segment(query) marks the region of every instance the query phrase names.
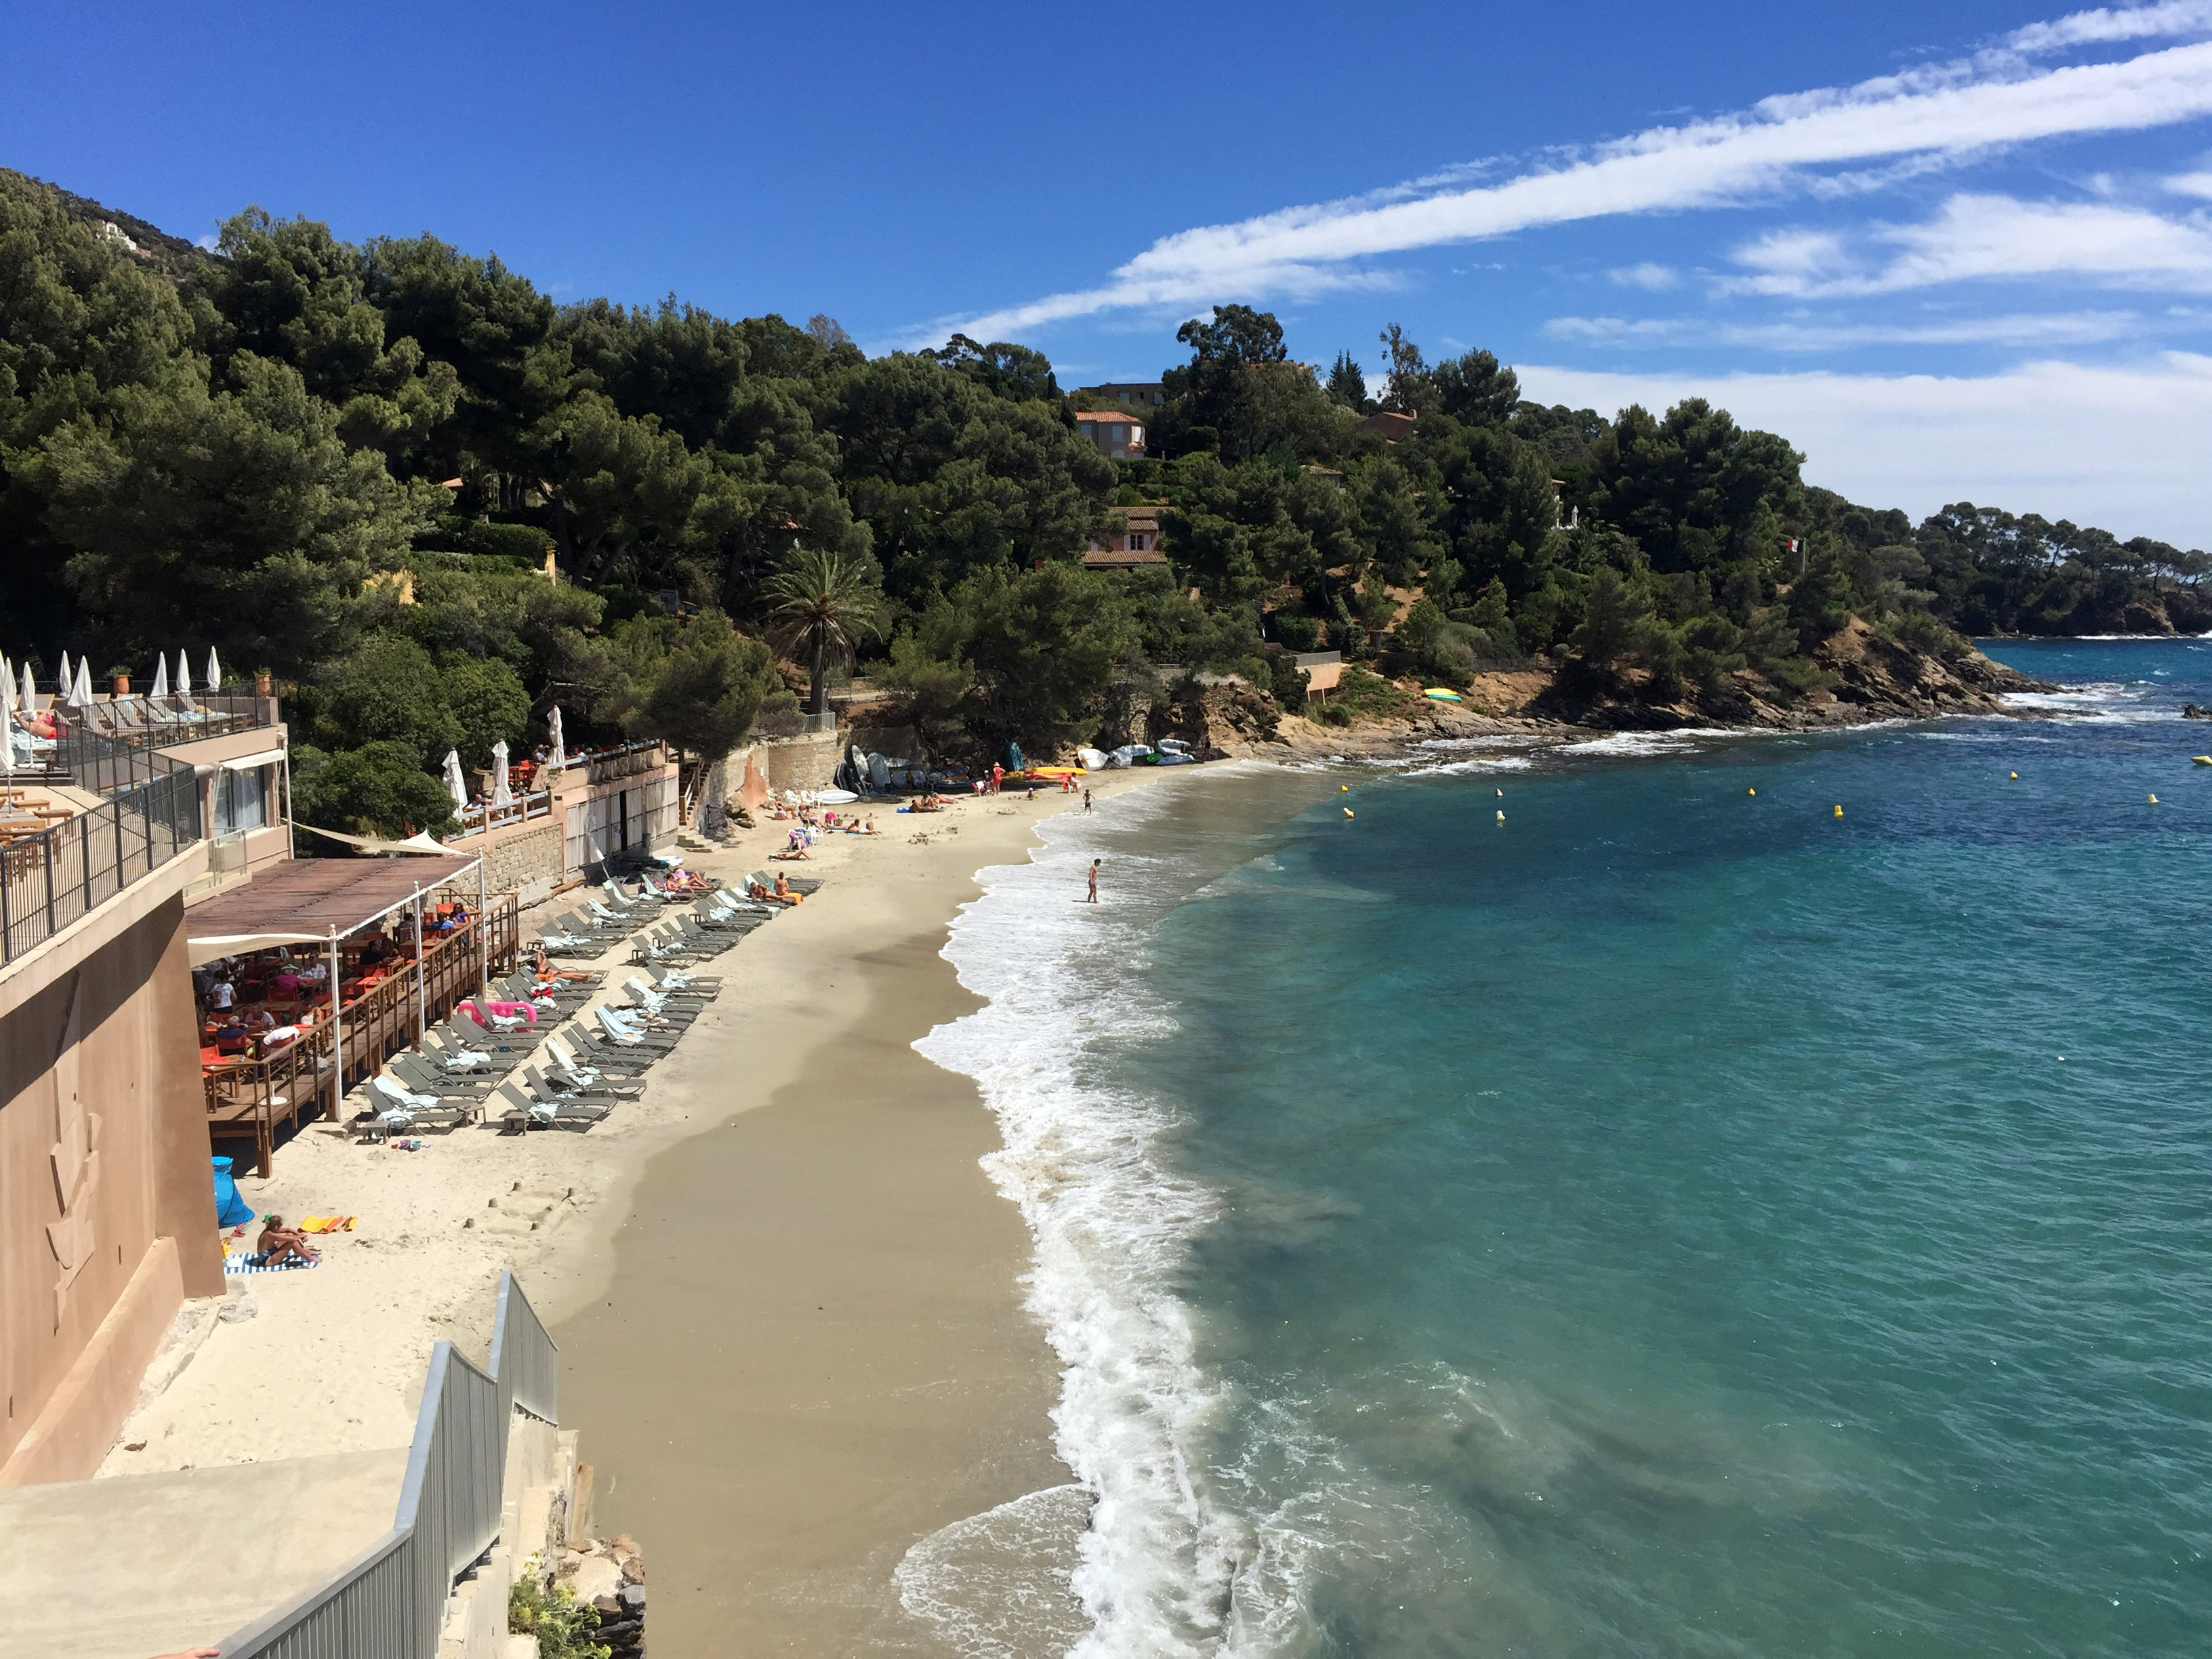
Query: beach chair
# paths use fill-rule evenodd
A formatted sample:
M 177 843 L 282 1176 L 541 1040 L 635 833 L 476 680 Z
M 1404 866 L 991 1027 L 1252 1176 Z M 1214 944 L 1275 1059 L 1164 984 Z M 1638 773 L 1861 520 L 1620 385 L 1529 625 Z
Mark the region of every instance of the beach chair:
M 583 1098 L 615 1101 L 635 1099 L 645 1091 L 642 1083 L 620 1081 L 593 1076 L 583 1076 L 531 1066 L 522 1069 L 522 1086 L 536 1098 L 551 1101 Z
M 546 1045 L 545 1060 L 550 1074 L 574 1080 L 602 1080 L 619 1084 L 641 1083 L 656 1056 L 617 1048 L 599 1037 L 587 1027 L 580 1024 L 568 1027 Z
M 365 1086 L 373 1105 L 373 1117 L 369 1128 L 373 1137 L 388 1140 L 394 1133 L 409 1133 L 425 1127 L 456 1127 L 469 1120 L 473 1103 L 416 1092 L 380 1074 L 369 1077 Z
M 648 964 L 641 970 L 654 989 L 666 991 L 696 991 L 708 996 L 718 994 L 723 982 L 722 977 L 718 975 L 700 976 L 686 969 L 658 969 Z
M 605 1038 L 617 1047 L 665 1054 L 675 1048 L 678 1035 L 649 1028 L 633 1018 L 626 1019 L 616 1011 L 603 1005 L 593 1011 L 594 1018 Z
M 550 955 L 596 955 L 604 948 L 604 940 L 595 937 L 588 925 L 574 917 L 568 917 L 547 925 L 541 929 L 538 941 Z
M 456 1015 L 437 1030 L 451 1046 L 490 1055 L 493 1066 L 501 1069 L 513 1066 L 515 1058 L 535 1048 L 538 1040 L 535 1032 L 520 1033 L 483 1029 L 465 1016 Z
M 681 1029 L 696 1021 L 708 1000 L 703 995 L 664 993 L 654 990 L 641 976 L 633 975 L 625 984 L 629 1006 L 641 1010 L 647 1018 L 666 1021 L 672 1027 Z M 612 1004 L 619 1014 L 623 1008 Z
M 401 1085 L 417 1093 L 440 1097 L 478 1100 L 495 1085 L 496 1076 L 489 1071 L 470 1073 L 449 1073 L 425 1056 L 410 1051 L 394 1054 L 386 1063 L 386 1072 Z
M 611 1108 L 583 1102 L 565 1100 L 550 1102 L 536 1099 L 510 1080 L 501 1083 L 491 1102 L 503 1109 L 501 1119 L 503 1127 L 521 1133 L 532 1128 L 566 1128 L 584 1132 L 607 1115 Z

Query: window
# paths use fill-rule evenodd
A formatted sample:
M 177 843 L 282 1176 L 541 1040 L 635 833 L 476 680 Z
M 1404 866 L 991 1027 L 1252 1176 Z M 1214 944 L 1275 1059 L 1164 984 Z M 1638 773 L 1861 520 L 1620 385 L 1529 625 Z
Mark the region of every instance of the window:
M 264 827 L 268 823 L 267 768 L 257 768 L 245 770 L 224 769 L 219 772 L 216 787 L 216 833 L 219 837 Z

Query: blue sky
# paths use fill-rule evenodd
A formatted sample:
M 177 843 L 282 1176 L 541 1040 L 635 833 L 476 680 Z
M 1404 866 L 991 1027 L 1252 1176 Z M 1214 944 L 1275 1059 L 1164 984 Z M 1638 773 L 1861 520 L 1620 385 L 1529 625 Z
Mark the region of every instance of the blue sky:
M 0 161 L 195 237 L 247 204 L 325 219 L 344 237 L 424 230 L 501 257 L 562 299 L 684 297 L 726 313 L 830 312 L 872 351 L 930 341 L 953 326 L 1040 346 L 1070 384 L 1158 376 L 1182 319 L 1231 300 L 1276 309 L 1297 357 L 1324 362 L 1348 346 L 1377 368 L 1376 331 L 1398 321 L 1434 356 L 1480 344 L 1516 364 L 1534 395 L 1604 410 L 1702 392 L 1798 443 L 1814 481 L 1920 514 L 1962 497 L 2212 547 L 2212 0 L 2079 11 L 2026 4 L 1218 5 L 1137 12 L 1027 6 L 9 7 L 0 35 Z

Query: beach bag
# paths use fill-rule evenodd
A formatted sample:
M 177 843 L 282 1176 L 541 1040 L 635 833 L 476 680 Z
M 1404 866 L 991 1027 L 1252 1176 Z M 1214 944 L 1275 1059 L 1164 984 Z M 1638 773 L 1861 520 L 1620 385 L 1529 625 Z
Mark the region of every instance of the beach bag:
M 232 1160 L 228 1157 L 211 1158 L 214 1194 L 218 1227 L 228 1227 L 249 1224 L 255 1219 L 255 1212 L 240 1194 L 232 1174 Z

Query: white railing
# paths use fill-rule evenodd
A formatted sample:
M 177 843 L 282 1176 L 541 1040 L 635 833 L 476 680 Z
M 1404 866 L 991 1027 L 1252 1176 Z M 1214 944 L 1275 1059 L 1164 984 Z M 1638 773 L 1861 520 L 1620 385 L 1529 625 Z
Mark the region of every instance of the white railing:
M 550 817 L 552 811 L 552 796 L 550 789 L 529 793 L 499 808 L 477 804 L 464 807 L 456 814 L 456 828 L 444 838 L 449 844 L 503 825 Z
M 508 1433 L 516 1408 L 557 1424 L 557 1351 L 510 1273 L 501 1273 L 489 1376 L 441 1340 L 434 1349 L 392 1530 L 324 1583 L 230 1637 L 219 1650 L 223 1659 L 434 1659 L 453 1583 L 496 1541 L 501 1527 Z

